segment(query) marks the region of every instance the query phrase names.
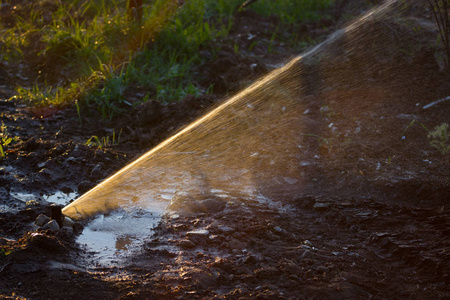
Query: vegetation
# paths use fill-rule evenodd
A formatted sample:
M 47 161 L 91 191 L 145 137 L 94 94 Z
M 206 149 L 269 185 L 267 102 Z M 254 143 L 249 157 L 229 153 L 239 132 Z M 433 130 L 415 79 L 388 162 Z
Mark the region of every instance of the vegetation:
M 450 131 L 448 130 L 449 124 L 445 123 L 441 123 L 443 124 L 437 126 L 432 130 L 430 130 L 428 134 L 428 138 L 431 139 L 430 143 L 432 147 L 436 148 L 437 149 L 444 155 L 450 152 L 450 144 L 448 144 L 448 143 L 450 136 Z
M 231 27 L 234 13 L 243 0 L 192 0 L 188 1 L 160 0 L 147 1 L 142 8 L 142 22 L 126 13 L 127 0 L 75 0 L 48 0 L 15 2 L 6 0 L 2 2 L 2 9 L 9 9 L 10 14 L 2 18 L 0 24 L 0 62 L 31 68 L 33 86 L 18 86 L 16 99 L 32 106 L 60 106 L 77 104 L 79 115 L 96 109 L 105 120 L 137 104 L 126 101 L 124 95 L 129 88 L 136 87 L 142 90 L 142 99 L 157 99 L 164 103 L 177 101 L 189 94 L 199 94 L 211 92 L 211 87 L 202 87 L 195 80 L 196 67 L 204 63 L 205 58 L 199 56 L 200 50 L 207 49 L 214 54 L 217 50 L 214 41 L 227 35 Z M 288 0 L 278 1 L 263 0 L 253 3 L 251 8 L 261 15 L 277 14 L 285 25 L 320 19 L 319 12 L 331 5 L 333 0 Z
M 450 65 L 450 31 L 449 14 L 450 0 L 427 0 L 431 8 L 434 18 L 439 30 L 439 38 L 444 48 L 444 58 L 447 69 Z
M 87 140 L 86 145 L 89 146 L 95 146 L 100 150 L 112 145 L 117 145 L 120 143 L 120 139 L 122 131 L 121 129 L 118 134 L 117 137 L 114 129 L 111 136 L 108 135 L 101 138 L 97 136 L 93 136 Z
M 15 142 L 19 139 L 17 137 L 13 136 L 10 135 L 8 131 L 7 127 L 2 121 L 2 125 L 0 127 L 0 160 L 5 158 L 6 156 L 6 150 L 8 146 L 9 145 L 13 142 Z

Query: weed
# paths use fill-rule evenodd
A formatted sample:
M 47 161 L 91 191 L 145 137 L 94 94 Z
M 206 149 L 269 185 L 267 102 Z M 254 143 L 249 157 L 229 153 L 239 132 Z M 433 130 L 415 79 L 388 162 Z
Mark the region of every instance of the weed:
M 250 45 L 248 49 L 250 51 L 252 51 L 254 47 L 258 45 L 258 41 L 253 41 Z
M 431 129 L 428 133 L 428 138 L 431 139 L 430 144 L 433 147 L 437 149 L 444 155 L 450 152 L 450 144 L 447 144 L 450 136 L 450 131 L 448 130 L 449 124 L 445 123 L 441 123 L 443 124 L 436 126 L 432 131 Z
M 429 132 L 429 130 L 424 124 L 420 122 L 415 119 L 414 120 L 410 122 L 410 123 L 405 129 L 402 134 L 402 139 L 403 139 L 407 138 L 405 136 L 406 131 L 410 129 L 414 124 L 418 124 L 419 125 L 428 132 Z
M 113 130 L 112 136 L 107 135 L 101 138 L 97 136 L 93 136 L 90 138 L 88 140 L 85 144 L 88 146 L 97 146 L 98 149 L 103 149 L 107 147 L 120 144 L 120 139 L 122 132 L 122 130 L 120 130 L 118 135 L 116 136 L 115 130 Z
M 10 143 L 17 141 L 19 139 L 16 137 L 11 137 L 9 133 L 6 125 L 2 122 L 2 124 L 0 127 L 0 157 L 1 159 L 5 159 L 7 154 L 6 153 L 6 149 Z
M 79 121 L 80 125 L 81 126 L 82 126 L 82 122 L 81 113 L 80 104 L 79 106 L 78 100 L 75 100 L 75 104 L 76 108 Z
M 10 250 L 5 250 L 5 248 L 1 248 L 0 251 L 0 257 L 9 255 L 10 254 L 14 251 Z

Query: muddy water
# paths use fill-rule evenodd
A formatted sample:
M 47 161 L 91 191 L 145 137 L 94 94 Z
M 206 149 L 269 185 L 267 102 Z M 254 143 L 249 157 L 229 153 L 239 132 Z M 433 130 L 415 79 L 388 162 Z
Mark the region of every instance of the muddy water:
M 157 225 L 160 220 L 167 203 L 159 205 L 157 203 L 150 209 L 137 209 L 130 211 L 121 210 L 112 212 L 113 213 L 98 216 L 90 221 L 76 241 L 83 246 L 86 251 L 86 261 L 89 266 L 100 267 L 119 266 L 123 259 L 135 251 L 139 250 L 143 241 L 148 237 L 152 235 L 153 228 Z M 77 193 L 65 193 L 61 191 L 57 191 L 53 193 L 42 195 L 36 195 L 32 193 L 20 192 L 14 192 L 10 194 L 15 199 L 25 203 L 29 201 L 45 201 L 65 206 L 77 197 Z M 167 189 L 161 194 L 161 198 L 169 202 L 172 200 L 175 190 L 171 189 Z M 12 208 L 2 204 L 0 210 L 12 211 Z
M 130 255 L 135 251 L 138 251 L 146 238 L 152 235 L 154 228 L 160 220 L 163 212 L 162 208 L 155 207 L 151 210 L 117 211 L 107 215 L 99 215 L 86 226 L 81 235 L 77 238 L 77 242 L 81 244 L 85 249 L 87 253 L 86 260 L 88 266 L 101 267 L 120 266 L 123 259 Z
M 36 196 L 36 195 L 32 193 L 18 192 L 13 192 L 12 191 L 11 196 L 18 200 L 25 202 L 31 201 L 33 200 L 37 201 L 38 200 L 43 200 L 51 203 L 55 203 L 61 205 L 67 205 L 70 201 L 75 199 L 76 198 L 78 194 L 73 192 L 71 193 L 65 193 L 61 191 L 57 191 L 51 194 L 46 194 L 42 196 Z

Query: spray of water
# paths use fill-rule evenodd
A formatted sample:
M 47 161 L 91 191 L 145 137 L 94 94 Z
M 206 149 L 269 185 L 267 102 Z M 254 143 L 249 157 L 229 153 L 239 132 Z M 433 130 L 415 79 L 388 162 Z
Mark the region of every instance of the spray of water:
M 302 188 L 305 180 L 300 169 L 305 158 L 301 148 L 305 140 L 321 134 L 315 124 L 310 124 L 304 114 L 306 107 L 310 107 L 312 97 L 320 103 L 320 94 L 334 88 L 338 84 L 349 89 L 354 89 L 373 72 L 386 55 L 390 55 L 390 49 L 397 48 L 403 37 L 392 35 L 392 16 L 399 11 L 397 1 L 388 1 L 330 37 L 324 42 L 307 53 L 292 60 L 283 67 L 274 71 L 183 129 L 64 208 L 63 213 L 73 218 L 84 218 L 119 208 L 126 209 L 134 207 L 166 207 L 170 201 L 175 202 L 183 199 L 228 198 L 247 198 L 289 193 Z M 372 93 L 389 93 L 376 90 Z

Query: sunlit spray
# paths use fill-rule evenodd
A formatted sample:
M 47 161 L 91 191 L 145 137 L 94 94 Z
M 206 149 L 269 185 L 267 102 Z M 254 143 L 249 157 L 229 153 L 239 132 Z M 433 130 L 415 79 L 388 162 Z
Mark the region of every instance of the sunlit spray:
M 302 145 L 313 136 L 319 136 L 314 125 L 309 124 L 305 114 L 305 107 L 313 96 L 320 99 L 320 94 L 345 81 L 348 89 L 354 88 L 371 71 L 379 56 L 388 55 L 398 40 L 385 32 L 390 25 L 386 20 L 398 13 L 397 1 L 389 1 L 332 35 L 325 41 L 308 52 L 293 59 L 280 69 L 275 70 L 186 127 L 134 161 L 63 209 L 64 214 L 76 219 L 88 217 L 120 208 L 125 210 L 133 208 L 164 207 L 183 198 L 220 197 L 226 196 L 243 199 L 255 197 L 287 194 L 303 188 L 305 179 L 301 172 L 303 156 Z

